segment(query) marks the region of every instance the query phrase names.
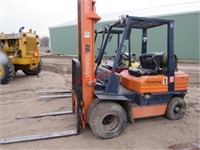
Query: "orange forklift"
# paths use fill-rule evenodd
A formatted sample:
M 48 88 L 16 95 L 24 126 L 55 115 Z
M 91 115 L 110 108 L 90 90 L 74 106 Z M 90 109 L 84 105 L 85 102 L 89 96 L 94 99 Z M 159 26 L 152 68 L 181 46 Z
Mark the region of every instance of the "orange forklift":
M 177 71 L 177 59 L 174 53 L 174 21 L 161 19 L 135 17 L 131 16 L 121 16 L 119 20 L 109 26 L 101 51 L 101 56 L 97 57 L 100 58 L 95 67 L 94 58 L 94 22 L 100 19 L 92 10 L 90 18 L 85 12 L 79 11 L 78 30 L 79 36 L 79 58 L 72 61 L 73 77 L 72 81 L 73 91 L 73 97 L 74 107 L 76 110 L 78 122 L 78 130 L 84 128 L 87 123 L 89 124 L 94 134 L 99 137 L 105 139 L 116 137 L 122 132 L 126 124 L 127 120 L 133 122 L 134 119 L 164 115 L 168 118 L 174 120 L 180 119 L 185 115 L 186 107 L 184 97 L 187 92 L 188 84 L 188 75 L 181 71 Z M 133 30 L 142 30 L 142 46 L 140 60 L 140 67 L 125 70 L 120 73 L 115 72 L 120 62 L 120 56 L 124 55 L 123 50 L 123 46 L 126 41 L 130 39 L 132 29 Z M 166 52 L 147 52 L 147 33 L 148 29 L 159 27 L 160 26 L 165 26 L 167 31 L 167 45 Z M 114 30 L 123 30 L 123 34 L 115 57 L 113 66 L 111 70 L 101 66 L 102 56 L 106 50 L 106 47 L 110 38 L 111 32 Z M 86 1 L 81 3 L 79 0 L 79 6 L 86 4 Z M 81 10 L 85 11 L 88 6 L 84 6 Z M 78 81 L 78 83 L 76 79 L 82 79 Z M 92 0 L 91 3 L 95 4 Z
M 32 135 L 12 138 L 8 138 L 1 140 L 1 144 L 8 143 L 44 139 L 73 135 L 76 134 L 88 124 L 96 136 L 104 139 L 108 139 L 116 137 L 123 131 L 128 121 L 133 123 L 134 119 L 166 115 L 166 117 L 172 120 L 182 119 L 186 111 L 186 105 L 184 98 L 188 88 L 188 75 L 177 69 L 177 60 L 174 54 L 174 21 L 161 19 L 135 17 L 131 16 L 121 16 L 120 19 L 109 26 L 107 33 L 99 54 L 97 62 L 95 64 L 95 47 L 94 43 L 95 35 L 95 24 L 100 18 L 95 12 L 95 0 L 78 0 L 78 59 L 72 59 L 72 105 L 74 112 L 77 116 L 77 129 L 71 131 L 67 131 L 36 135 Z M 116 71 L 119 64 L 121 55 L 124 55 L 123 47 L 125 42 L 130 39 L 132 29 L 133 30 L 142 30 L 141 49 L 140 62 L 140 66 L 136 68 L 125 69 L 119 73 Z M 148 29 L 160 27 L 158 26 L 165 26 L 167 31 L 167 47 L 165 52 L 147 52 L 147 33 Z M 117 50 L 112 69 L 108 69 L 101 64 L 102 59 L 112 32 L 114 30 L 123 30 L 122 36 Z
M 180 119 L 184 116 L 186 109 L 184 98 L 188 88 L 188 75 L 177 69 L 177 59 L 174 53 L 174 21 L 161 19 L 135 17 L 126 15 L 120 17 L 119 21 L 115 22 L 109 26 L 101 51 L 98 61 L 95 66 L 94 55 L 94 23 L 100 18 L 93 12 L 95 11 L 90 12 L 91 16 L 85 15 L 85 12 L 79 11 L 78 30 L 79 36 L 79 58 L 72 61 L 73 76 L 72 83 L 74 109 L 76 110 L 78 122 L 78 130 L 84 128 L 86 124 L 89 124 L 94 134 L 99 137 L 105 139 L 113 138 L 119 135 L 123 130 L 128 120 L 132 122 L 136 119 L 141 118 L 165 115 L 168 119 L 175 120 Z M 140 66 L 136 68 L 131 68 L 118 73 L 116 71 L 120 61 L 120 56 L 125 54 L 124 53 L 123 49 L 125 41 L 130 39 L 132 29 L 133 30 L 142 30 L 142 41 L 140 61 Z M 155 27 L 165 26 L 167 31 L 167 44 L 166 51 L 162 52 L 147 52 L 147 33 L 148 29 L 157 28 Z M 103 66 L 101 66 L 102 56 L 105 54 L 106 48 L 113 30 L 123 30 L 122 37 L 119 44 L 112 69 L 110 70 Z M 79 2 L 79 6 L 86 4 L 87 0 L 85 1 Z M 88 6 L 84 6 L 81 10 L 85 11 Z M 92 0 L 91 4 L 95 4 Z M 90 8 L 93 10 L 94 7 Z M 77 81 L 77 79 L 82 79 Z

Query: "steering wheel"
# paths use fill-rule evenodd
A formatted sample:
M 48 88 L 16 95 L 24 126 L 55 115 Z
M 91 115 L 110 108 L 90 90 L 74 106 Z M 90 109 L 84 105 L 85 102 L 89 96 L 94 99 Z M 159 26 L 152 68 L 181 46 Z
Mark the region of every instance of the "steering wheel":
M 124 52 L 121 52 L 121 56 L 122 55 L 128 58 L 129 59 L 130 59 L 129 54 Z

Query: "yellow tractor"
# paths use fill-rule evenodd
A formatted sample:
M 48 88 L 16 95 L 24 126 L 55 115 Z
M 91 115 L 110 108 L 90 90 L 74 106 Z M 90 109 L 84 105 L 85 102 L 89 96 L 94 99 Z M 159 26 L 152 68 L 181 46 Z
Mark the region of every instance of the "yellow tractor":
M 23 32 L 24 27 L 19 28 L 19 33 L 15 33 L 7 34 L 1 33 L 0 36 L 0 42 L 1 46 L 0 55 L 0 78 L 1 84 L 6 84 L 13 78 L 15 74 L 18 70 L 22 70 L 26 75 L 37 75 L 40 73 L 41 69 L 41 63 L 38 50 L 39 38 L 35 31 L 34 34 L 30 28 L 29 32 Z

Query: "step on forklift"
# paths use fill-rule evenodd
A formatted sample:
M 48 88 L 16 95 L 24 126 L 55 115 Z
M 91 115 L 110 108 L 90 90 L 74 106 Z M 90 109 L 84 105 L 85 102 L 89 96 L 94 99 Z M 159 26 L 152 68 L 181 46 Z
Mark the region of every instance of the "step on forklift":
M 45 134 L 24 136 L 11 138 L 2 139 L 1 144 L 34 140 L 75 135 L 88 124 L 96 136 L 103 139 L 109 139 L 119 136 L 123 131 L 128 121 L 133 123 L 134 119 L 158 116 L 163 116 L 163 115 L 172 120 L 177 120 L 182 118 L 186 111 L 186 104 L 184 100 L 188 87 L 188 75 L 181 71 L 178 71 L 176 65 L 177 61 L 174 54 L 174 21 L 170 20 L 149 18 L 145 18 L 130 16 L 121 16 L 119 20 L 110 25 L 104 42 L 102 48 L 102 52 L 105 51 L 109 40 L 111 31 L 115 29 L 123 30 L 122 37 L 119 44 L 112 69 L 108 69 L 102 66 L 100 62 L 95 65 L 95 51 L 94 38 L 95 24 L 100 18 L 95 12 L 95 1 L 91 0 L 78 0 L 78 59 L 72 59 L 72 104 L 73 110 L 77 116 L 77 129 L 70 131 L 64 131 Z M 126 69 L 119 73 L 116 72 L 122 53 L 124 42 L 130 38 L 131 30 L 142 30 L 142 44 L 140 60 L 140 66 L 136 68 Z M 153 28 L 159 27 L 160 26 L 166 26 L 167 34 L 167 45 L 166 52 L 159 52 L 149 53 L 147 50 L 147 30 Z

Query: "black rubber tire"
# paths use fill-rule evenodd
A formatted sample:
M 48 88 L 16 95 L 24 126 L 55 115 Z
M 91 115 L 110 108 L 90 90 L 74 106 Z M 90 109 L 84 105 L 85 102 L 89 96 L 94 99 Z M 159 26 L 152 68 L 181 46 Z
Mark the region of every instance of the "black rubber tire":
M 23 74 L 30 75 L 37 75 L 39 73 L 38 70 L 21 70 L 25 73 Z
M 8 63 L 2 64 L 2 65 L 4 72 L 4 74 L 1 78 L 1 84 L 6 84 L 11 80 L 12 80 L 15 75 L 15 69 L 14 65 L 10 62 L 6 62 Z
M 101 101 L 100 100 L 96 98 L 96 100 L 95 98 L 89 107 L 87 111 L 87 120 L 88 124 L 90 121 L 90 117 L 91 113 L 93 110 L 94 108 L 95 110 L 96 105 L 100 103 Z
M 25 73 L 24 74 L 32 76 L 30 75 L 38 75 L 41 71 L 41 59 L 40 61 L 37 69 L 33 70 L 21 70 Z
M 102 102 L 97 104 L 91 111 L 89 120 L 89 124 L 93 132 L 96 136 L 101 138 L 104 139 L 108 139 L 116 137 L 123 131 L 126 125 L 127 121 L 127 115 L 125 111 L 122 106 L 117 103 L 113 102 L 111 102 L 105 101 L 107 102 Z
M 1 84 L 7 84 L 9 81 L 9 66 L 8 68 L 9 64 L 7 63 L 5 64 L 1 64 L 1 68 L 3 73 L 2 74 L 0 78 L 1 82 Z
M 9 80 L 12 80 L 14 78 L 15 74 L 15 67 L 10 61 L 9 66 Z
M 168 104 L 166 112 L 166 117 L 171 120 L 176 120 L 181 119 L 184 115 L 186 111 L 186 104 L 183 98 L 179 97 L 173 97 Z

